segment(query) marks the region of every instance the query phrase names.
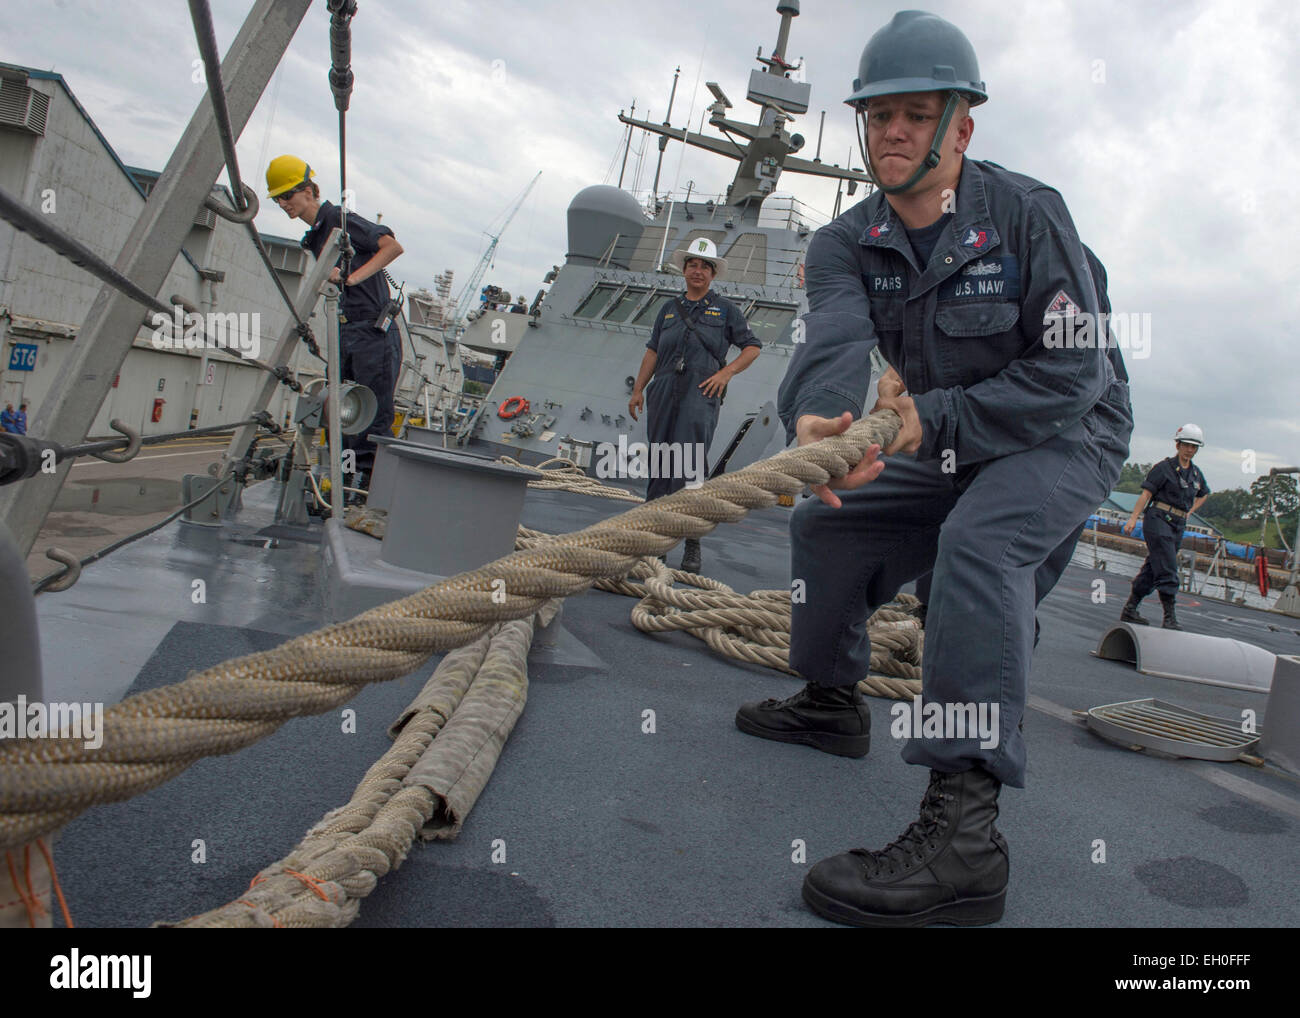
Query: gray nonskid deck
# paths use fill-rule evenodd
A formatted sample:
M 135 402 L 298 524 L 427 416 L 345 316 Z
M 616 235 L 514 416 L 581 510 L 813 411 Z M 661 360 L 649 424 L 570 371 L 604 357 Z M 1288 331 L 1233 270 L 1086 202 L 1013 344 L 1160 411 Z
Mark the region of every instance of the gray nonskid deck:
M 799 683 L 790 676 L 719 658 L 689 634 L 644 635 L 630 625 L 631 598 L 591 590 L 565 602 L 562 641 L 531 655 L 529 702 L 459 840 L 420 847 L 363 902 L 358 925 L 824 925 L 800 901 L 800 882 L 812 862 L 852 846 L 883 847 L 913 819 L 927 775 L 903 763 L 889 729 L 891 701 L 872 699 L 874 746 L 868 758 L 854 761 L 744 736 L 731 721 L 741 701 L 791 693 Z M 1127 592 L 1125 580 L 1072 566 L 1039 611 L 1044 629 L 1030 684 L 1037 708 L 1027 711 L 1028 788 L 1003 790 L 1000 826 L 1011 845 L 1012 879 L 1003 926 L 1295 926 L 1300 918 L 1300 841 L 1295 838 L 1300 782 L 1279 772 L 1156 758 L 1109 745 L 1070 719 L 1069 710 L 1150 695 L 1225 717 L 1264 707 L 1263 695 L 1146 677 L 1090 654 Z M 58 846 L 60 874 L 79 925 L 138 925 L 190 915 L 238 897 L 257 870 L 282 856 L 323 813 L 345 801 L 364 770 L 389 744 L 383 732 L 437 662 L 412 676 L 369 688 L 357 698 L 358 732 L 344 735 L 337 714 L 293 720 L 270 738 L 233 756 L 204 760 L 165 786 L 126 803 L 97 807 L 70 825 Z M 178 680 L 185 672 L 264 647 L 319 624 L 313 547 L 293 544 L 266 550 L 172 527 L 87 570 L 83 589 L 39 599 L 49 687 L 88 689 L 105 634 L 124 626 L 143 644 L 104 669 L 102 681 L 147 686 Z M 720 528 L 703 541 L 705 571 L 741 591 L 788 586 L 788 510 L 773 509 Z M 1189 629 L 1250 640 L 1276 652 L 1300 652 L 1300 637 L 1266 628 L 1277 616 L 1190 599 L 1180 613 Z M 522 522 L 539 530 L 570 531 L 624 510 L 627 505 L 564 493 L 530 492 Z M 172 596 L 171 587 L 208 562 L 203 554 L 217 555 L 207 606 Z M 113 613 L 91 610 L 93 586 L 112 583 L 124 592 Z M 1264 792 L 1245 796 L 1210 779 L 1217 773 Z M 1097 576 L 1112 584 L 1106 606 L 1090 599 Z M 194 839 L 203 839 L 207 862 L 192 862 Z M 654 711 L 654 734 L 643 732 L 646 711 Z M 260 493 L 250 500 L 250 518 L 263 508 Z

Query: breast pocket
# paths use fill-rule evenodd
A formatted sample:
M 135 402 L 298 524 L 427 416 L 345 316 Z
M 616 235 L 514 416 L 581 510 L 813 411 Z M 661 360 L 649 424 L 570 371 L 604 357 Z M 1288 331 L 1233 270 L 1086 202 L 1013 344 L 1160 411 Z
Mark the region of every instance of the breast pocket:
M 1018 305 L 1012 302 L 962 304 L 939 308 L 936 315 L 936 324 L 944 334 L 954 337 L 991 336 L 1010 332 L 1019 320 L 1020 310 Z
M 870 301 L 869 311 L 873 326 L 880 344 L 881 352 L 889 363 L 900 363 L 905 309 L 902 298 L 879 298 L 873 296 Z
M 940 358 L 944 373 L 943 386 L 968 386 L 991 377 L 1022 353 L 1024 339 L 1018 327 L 1020 312 L 1018 304 L 1010 302 L 971 302 L 946 305 L 940 304 L 936 312 L 935 324 L 944 341 L 941 345 Z

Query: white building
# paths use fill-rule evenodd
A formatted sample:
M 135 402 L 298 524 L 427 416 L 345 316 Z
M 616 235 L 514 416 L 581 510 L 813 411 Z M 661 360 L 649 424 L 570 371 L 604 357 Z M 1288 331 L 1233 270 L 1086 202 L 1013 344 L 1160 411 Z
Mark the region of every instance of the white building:
M 158 173 L 125 166 L 58 73 L 0 63 L 0 187 L 113 264 L 158 178 Z M 27 402 L 30 429 L 102 285 L 98 279 L 0 219 L 0 404 Z M 242 414 L 263 373 L 228 352 L 156 350 L 152 313 L 145 314 L 133 345 L 90 430 L 90 435 L 112 435 L 107 423 L 117 416 L 149 435 L 234 421 Z M 197 215 L 184 246 L 158 295 L 165 304 L 178 294 L 205 313 L 235 314 L 258 327 L 262 359 L 268 359 L 290 317 L 243 226 L 224 221 L 204 208 Z M 274 265 L 289 294 L 295 295 L 312 258 L 295 239 L 263 237 Z M 291 361 L 292 368 L 309 376 L 323 374 L 323 364 L 298 343 Z M 278 423 L 286 421 L 296 396 L 282 385 L 268 407 Z M 309 323 L 324 348 L 323 300 Z M 231 197 L 224 187 L 213 188 L 229 206 Z

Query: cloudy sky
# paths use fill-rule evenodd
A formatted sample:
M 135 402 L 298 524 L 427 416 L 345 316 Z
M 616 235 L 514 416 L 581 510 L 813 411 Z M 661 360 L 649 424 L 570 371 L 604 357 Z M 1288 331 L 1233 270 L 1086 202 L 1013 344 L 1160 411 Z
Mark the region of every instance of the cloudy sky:
M 1106 263 L 1115 312 L 1151 316 L 1147 357 L 1128 355 L 1137 419 L 1131 458 L 1147 462 L 1170 454 L 1175 427 L 1190 419 L 1204 427 L 1209 445 L 1197 459 L 1215 489 L 1249 484 L 1242 453 L 1254 450 L 1257 470 L 1300 462 L 1300 317 L 1297 191 L 1300 186 L 1300 8 L 1291 0 L 1091 0 L 932 0 L 928 8 L 960 25 L 976 48 L 991 100 L 975 111 L 976 130 L 969 153 L 1044 180 L 1062 192 L 1082 236 Z M 547 269 L 564 258 L 566 204 L 585 185 L 616 181 L 623 131 L 615 116 L 636 101 L 637 114 L 663 121 L 674 68 L 682 68 L 672 122 L 698 127 L 713 79 L 751 120 L 743 95 L 757 46 L 770 53 L 777 31 L 775 0 L 552 2 L 359 0 L 353 55 L 356 86 L 348 119 L 348 179 L 361 213 L 391 225 L 407 250 L 391 271 L 417 287 L 449 267 L 463 283 L 507 210 L 539 170 L 543 175 L 504 236 L 488 280 L 531 299 Z M 182 0 L 36 0 L 7 6 L 0 60 L 59 71 L 126 164 L 161 168 L 205 89 L 191 80 L 198 47 Z M 258 188 L 268 159 L 288 151 L 309 160 L 326 195 L 338 200 L 337 121 L 328 84 L 328 15 L 321 1 L 313 4 L 238 145 L 241 170 Z M 856 145 L 849 110 L 843 106 L 862 46 L 896 7 L 845 0 L 804 0 L 787 56 L 804 59 L 813 108 L 798 124 L 812 155 L 820 110 L 828 110 L 822 159 L 843 164 Z M 733 162 L 671 144 L 659 186 L 717 193 L 731 180 Z M 224 52 L 253 3 L 249 0 L 212 0 L 219 45 Z M 829 214 L 834 186 L 786 174 L 780 189 Z M 300 229 L 268 202 L 257 223 L 267 233 L 297 236 Z M 639 186 L 648 189 L 657 151 L 650 143 L 641 162 Z M 634 185 L 639 141 L 634 141 L 625 187 Z

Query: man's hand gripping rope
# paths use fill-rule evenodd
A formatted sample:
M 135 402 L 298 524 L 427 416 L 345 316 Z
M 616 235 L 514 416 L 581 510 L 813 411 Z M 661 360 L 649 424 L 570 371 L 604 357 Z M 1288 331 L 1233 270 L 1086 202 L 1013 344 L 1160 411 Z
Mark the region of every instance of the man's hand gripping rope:
M 899 415 L 902 425 L 897 437 L 882 453 L 886 456 L 900 452 L 913 453 L 920 447 L 922 429 L 911 397 L 904 395 L 904 386 L 900 377 L 891 367 L 877 384 L 878 399 L 871 412 L 892 410 Z M 832 490 L 855 490 L 875 480 L 885 469 L 886 463 L 880 457 L 882 452 L 880 444 L 872 444 L 866 451 L 865 455 L 844 477 L 824 485 L 814 485 L 810 488 L 824 503 L 834 508 L 842 508 L 842 503 Z M 837 418 L 827 418 L 809 414 L 801 416 L 796 425 L 797 445 L 802 446 L 846 432 L 855 419 L 847 410 Z

